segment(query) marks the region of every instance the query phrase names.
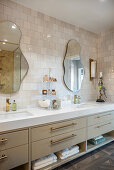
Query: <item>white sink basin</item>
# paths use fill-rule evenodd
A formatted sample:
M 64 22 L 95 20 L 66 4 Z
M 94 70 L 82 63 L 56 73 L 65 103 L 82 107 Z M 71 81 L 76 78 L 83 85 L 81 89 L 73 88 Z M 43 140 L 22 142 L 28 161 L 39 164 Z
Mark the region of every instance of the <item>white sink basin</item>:
M 77 104 L 77 107 L 80 108 L 91 108 L 96 106 L 96 104 L 88 104 L 82 103 L 84 104 Z
M 0 114 L 0 122 L 3 122 L 9 120 L 9 121 L 12 120 L 24 119 L 30 117 L 34 116 L 33 115 L 32 113 L 25 111 L 21 111 L 23 112 L 13 112 L 15 113 L 12 112 L 8 113 Z

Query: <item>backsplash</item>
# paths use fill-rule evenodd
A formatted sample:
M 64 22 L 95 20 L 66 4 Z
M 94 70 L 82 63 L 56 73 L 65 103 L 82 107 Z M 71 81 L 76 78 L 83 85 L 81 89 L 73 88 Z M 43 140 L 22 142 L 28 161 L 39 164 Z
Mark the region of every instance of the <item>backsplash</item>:
M 106 92 L 107 96 L 107 101 L 114 102 L 114 29 L 112 29 L 112 30 L 101 33 L 100 38 L 99 36 L 98 55 L 98 71 L 102 71 L 103 73 L 104 84 L 107 90 Z
M 44 86 L 42 82 L 43 76 L 48 73 L 48 68 L 52 68 L 51 75 L 57 78 L 57 83 L 54 84 L 54 88 L 56 88 L 57 94 L 60 98 L 62 98 L 67 95 L 73 95 L 64 85 L 63 80 L 63 61 L 67 42 L 71 39 L 76 39 L 80 43 L 81 47 L 81 57 L 85 70 L 85 75 L 80 93 L 82 101 L 95 100 L 97 95 L 96 90 L 97 90 L 96 85 L 96 81 L 91 82 L 89 79 L 89 58 L 97 59 L 98 49 L 98 35 L 95 34 L 78 27 L 72 25 L 48 16 L 41 13 L 25 7 L 15 3 L 8 0 L 0 0 L 0 21 L 8 20 L 13 22 L 17 24 L 20 28 L 22 32 L 21 49 L 29 64 L 29 69 L 28 73 L 21 86 L 20 90 L 16 94 L 6 95 L 0 94 L 0 111 L 5 107 L 5 101 L 6 97 L 11 97 L 12 100 L 15 99 L 19 108 L 33 107 L 37 106 L 38 100 L 41 96 L 41 91 Z M 112 79 L 114 82 L 114 74 Z M 104 37 L 102 35 L 101 39 Z M 114 32 L 113 35 L 114 38 Z

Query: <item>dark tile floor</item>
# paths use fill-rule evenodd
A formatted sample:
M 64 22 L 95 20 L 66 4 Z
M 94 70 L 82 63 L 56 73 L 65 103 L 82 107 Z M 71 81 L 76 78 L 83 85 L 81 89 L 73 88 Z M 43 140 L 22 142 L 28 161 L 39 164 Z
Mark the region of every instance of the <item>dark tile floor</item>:
M 53 170 L 114 170 L 114 142 L 111 142 L 111 143 L 100 148 L 81 157 L 66 164 L 62 166 L 55 169 Z

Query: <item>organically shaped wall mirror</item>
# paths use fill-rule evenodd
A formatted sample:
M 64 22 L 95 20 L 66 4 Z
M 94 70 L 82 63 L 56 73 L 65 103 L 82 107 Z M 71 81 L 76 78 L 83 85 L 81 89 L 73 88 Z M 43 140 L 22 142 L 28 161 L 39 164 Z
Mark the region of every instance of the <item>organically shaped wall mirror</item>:
M 27 61 L 23 54 L 22 53 L 20 47 L 21 32 L 18 26 L 10 21 L 0 22 L 0 93 L 4 93 L 7 94 L 16 92 L 19 90 L 21 83 L 26 75 L 28 71 L 29 66 Z
M 79 91 L 81 87 L 82 81 L 84 77 L 84 69 L 80 58 L 80 54 L 81 48 L 79 43 L 75 40 L 71 40 L 67 43 L 66 50 L 66 51 L 63 64 L 64 66 L 64 82 L 66 86 L 70 91 L 75 92 Z

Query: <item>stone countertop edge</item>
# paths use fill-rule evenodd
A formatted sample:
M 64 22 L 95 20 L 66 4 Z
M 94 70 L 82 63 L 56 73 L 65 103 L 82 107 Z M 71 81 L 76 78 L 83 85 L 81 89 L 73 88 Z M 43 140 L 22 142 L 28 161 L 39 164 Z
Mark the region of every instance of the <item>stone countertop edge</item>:
M 104 112 L 109 112 L 114 110 L 114 104 L 104 104 L 103 107 L 99 107 L 99 105 L 94 107 L 95 108 L 89 108 L 89 107 L 85 109 L 81 110 L 75 110 L 67 112 L 58 113 L 59 111 L 59 109 L 56 113 L 56 111 L 53 111 L 53 114 L 46 114 L 48 113 L 41 115 L 33 114 L 33 116 L 22 119 L 5 121 L 4 122 L 0 122 L 0 133 L 6 132 L 7 131 L 30 127 L 40 125 L 52 123 L 54 123 L 58 121 L 64 121 L 68 119 L 78 118 L 83 117 L 90 116 L 96 114 L 98 114 Z M 42 110 L 36 108 L 37 112 L 45 112 L 47 111 L 40 109 Z M 31 110 L 33 109 L 29 109 L 31 114 L 32 111 Z M 35 111 L 35 108 L 34 109 Z M 28 109 L 27 110 L 28 112 Z M 51 111 L 52 113 L 52 110 Z

